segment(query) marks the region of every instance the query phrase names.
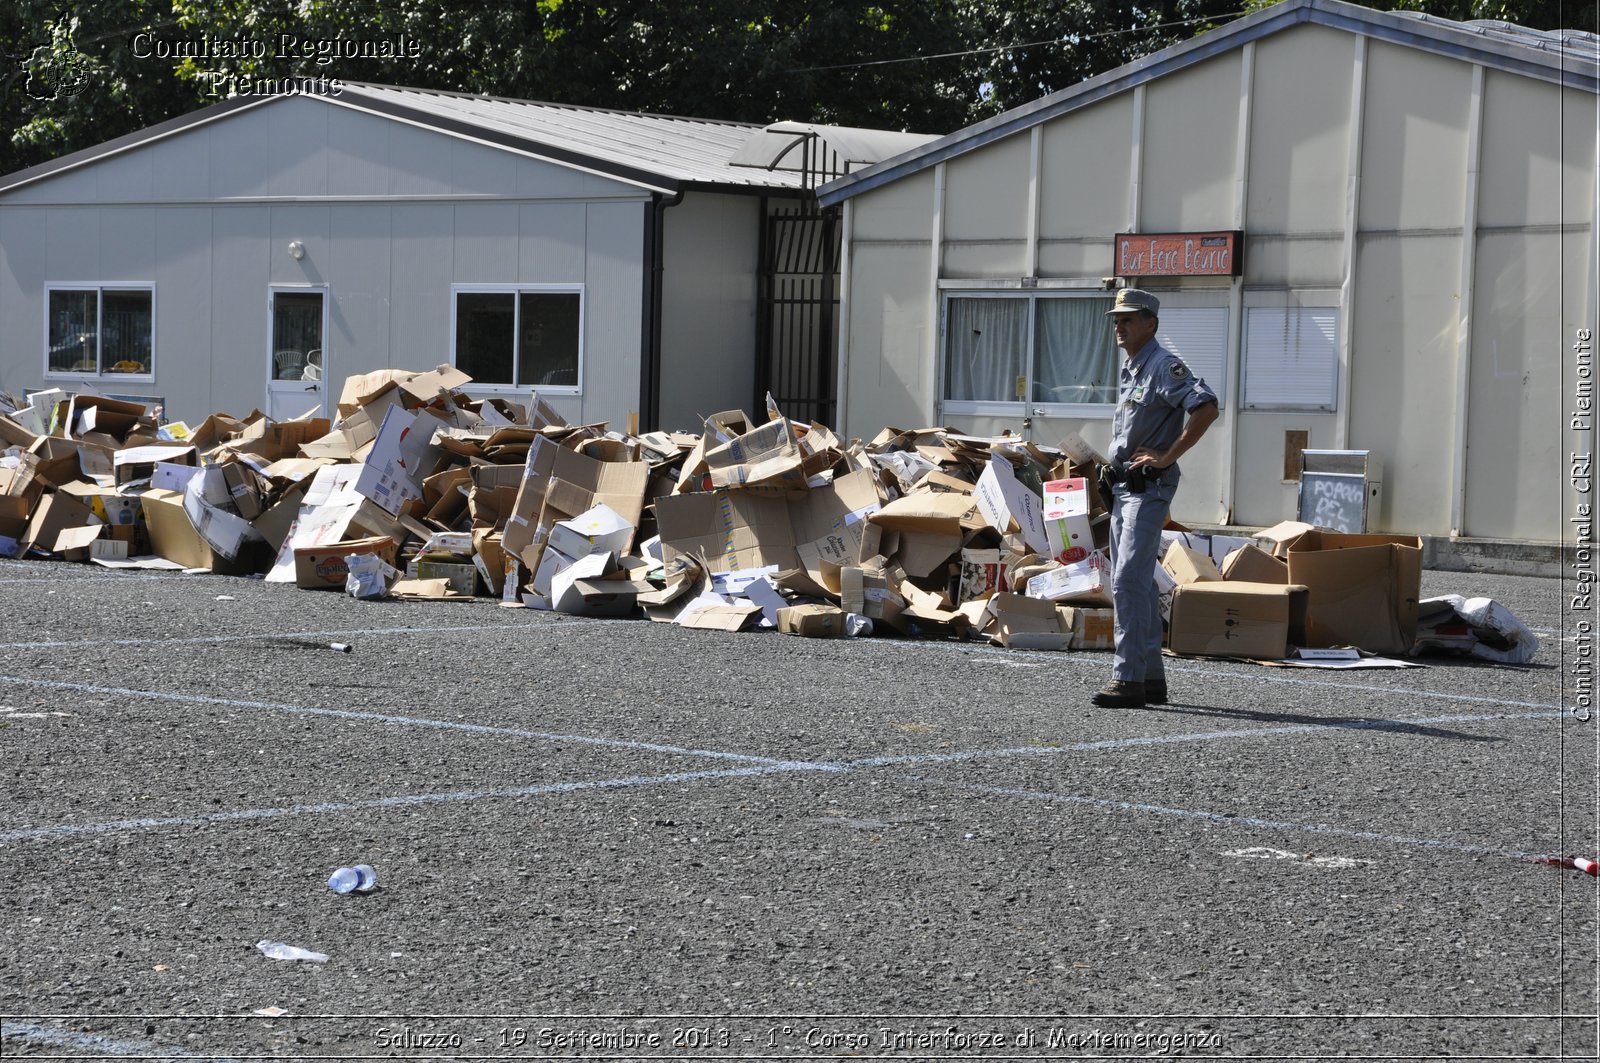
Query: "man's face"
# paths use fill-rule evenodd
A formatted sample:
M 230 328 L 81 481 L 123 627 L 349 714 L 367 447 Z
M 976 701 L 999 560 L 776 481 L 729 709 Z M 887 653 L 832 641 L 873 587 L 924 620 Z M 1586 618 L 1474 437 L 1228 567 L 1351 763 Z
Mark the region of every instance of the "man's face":
M 1130 357 L 1143 348 L 1155 334 L 1158 324 L 1156 320 L 1146 320 L 1140 313 L 1121 313 L 1111 316 L 1117 344 Z

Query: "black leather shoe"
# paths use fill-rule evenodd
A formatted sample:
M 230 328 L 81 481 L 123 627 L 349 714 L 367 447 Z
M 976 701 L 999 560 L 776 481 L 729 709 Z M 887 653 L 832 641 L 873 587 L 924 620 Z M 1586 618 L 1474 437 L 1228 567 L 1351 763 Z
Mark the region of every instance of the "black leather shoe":
M 1110 684 L 1092 697 L 1092 701 L 1096 706 L 1124 708 L 1143 707 L 1146 703 L 1146 694 L 1144 682 L 1135 681 L 1113 680 Z
M 1165 682 L 1155 683 L 1146 681 L 1145 685 L 1144 698 L 1146 704 L 1157 705 L 1166 704 L 1168 700 L 1168 689 Z

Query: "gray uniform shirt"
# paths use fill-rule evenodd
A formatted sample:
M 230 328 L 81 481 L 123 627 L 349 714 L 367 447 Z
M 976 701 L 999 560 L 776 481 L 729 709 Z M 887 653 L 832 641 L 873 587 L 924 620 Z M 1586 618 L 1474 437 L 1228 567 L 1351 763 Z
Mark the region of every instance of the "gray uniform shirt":
M 1205 382 L 1193 374 L 1181 359 L 1152 338 L 1137 354 L 1124 360 L 1119 377 L 1119 403 L 1113 419 L 1110 460 L 1120 468 L 1124 468 L 1140 447 L 1164 452 L 1180 436 L 1186 413 L 1208 403 L 1218 403 L 1218 398 Z

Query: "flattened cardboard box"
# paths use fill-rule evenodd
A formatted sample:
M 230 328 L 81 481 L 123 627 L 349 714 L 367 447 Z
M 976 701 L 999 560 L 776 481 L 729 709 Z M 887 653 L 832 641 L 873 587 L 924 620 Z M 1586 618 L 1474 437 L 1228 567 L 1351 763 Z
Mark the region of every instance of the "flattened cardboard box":
M 863 470 L 858 470 L 833 481 L 830 485 L 810 490 L 790 498 L 789 505 L 794 540 L 797 546 L 813 546 L 820 558 L 842 566 L 863 561 L 862 544 L 874 530 L 868 519 L 882 507 L 875 475 Z
M 1170 647 L 1175 654 L 1273 659 L 1284 659 L 1290 646 L 1303 644 L 1308 592 L 1303 586 L 1240 582 L 1210 581 L 1178 586 L 1173 597 Z
M 1422 540 L 1414 536 L 1350 534 L 1313 530 L 1295 540 L 1288 552 L 1289 582 L 1310 588 L 1306 646 L 1317 647 L 1351 645 L 1377 654 L 1408 653 L 1416 637 L 1422 561 Z
M 776 564 L 781 571 L 800 567 L 788 505 L 784 498 L 737 491 L 681 494 L 657 498 L 655 508 L 664 561 L 669 564 L 679 556 L 703 555 L 715 571 L 736 570 Z

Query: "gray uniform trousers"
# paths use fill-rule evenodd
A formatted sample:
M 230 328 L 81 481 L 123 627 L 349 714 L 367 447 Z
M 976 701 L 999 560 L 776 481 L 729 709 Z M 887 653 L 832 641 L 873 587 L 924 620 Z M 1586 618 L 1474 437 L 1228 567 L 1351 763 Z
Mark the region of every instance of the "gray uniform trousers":
M 1170 468 L 1162 472 L 1161 481 L 1150 482 L 1142 494 L 1129 493 L 1125 484 L 1114 485 L 1111 524 L 1115 645 L 1113 679 L 1127 681 L 1164 682 L 1164 668 L 1161 654 L 1163 629 L 1153 572 L 1159 561 L 1161 537 L 1177 487 L 1177 469 Z

